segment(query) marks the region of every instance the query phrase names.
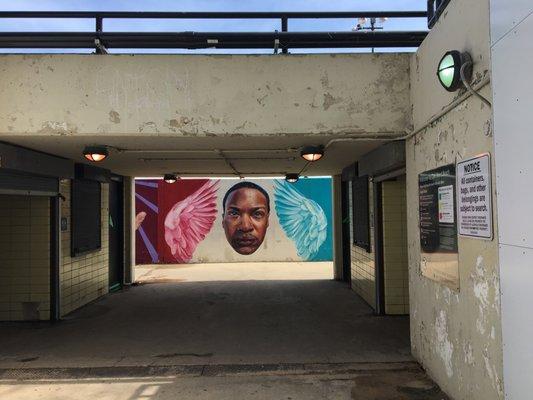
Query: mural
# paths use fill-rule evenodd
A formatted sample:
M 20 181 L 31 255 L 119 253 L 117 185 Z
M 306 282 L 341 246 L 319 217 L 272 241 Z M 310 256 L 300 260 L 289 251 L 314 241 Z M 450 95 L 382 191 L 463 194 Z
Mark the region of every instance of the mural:
M 332 227 L 331 178 L 308 178 L 292 184 L 280 179 L 237 180 L 223 179 L 182 179 L 172 184 L 159 180 L 136 180 L 136 264 L 168 263 L 262 261 L 332 261 Z
M 318 253 L 327 236 L 327 231 L 328 225 L 326 216 L 324 211 L 317 202 L 304 196 L 295 188 L 289 183 L 280 180 L 275 182 L 275 206 L 281 226 L 289 238 L 295 242 L 298 256 L 305 260 L 312 260 Z

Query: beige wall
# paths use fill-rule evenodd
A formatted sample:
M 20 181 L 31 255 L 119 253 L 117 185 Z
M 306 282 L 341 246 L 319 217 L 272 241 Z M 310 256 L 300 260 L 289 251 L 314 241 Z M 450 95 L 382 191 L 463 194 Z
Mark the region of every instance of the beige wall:
M 161 136 L 206 136 L 236 134 L 263 135 L 403 132 L 410 126 L 409 81 L 409 54 L 375 54 L 313 55 L 283 56 L 233 55 L 111 55 L 107 56 L 81 55 L 0 55 L 0 62 L 0 134 L 57 136 L 84 135 L 110 136 L 114 135 Z
M 60 288 L 61 304 L 61 317 L 76 309 L 94 300 L 108 292 L 109 264 L 108 253 L 109 203 L 109 184 L 102 184 L 101 194 L 102 198 L 101 221 L 101 242 L 102 246 L 100 250 L 91 252 L 72 258 L 70 250 L 71 221 L 70 217 L 71 199 L 70 181 L 63 181 L 60 185 L 60 193 L 66 198 L 61 203 L 61 216 L 67 218 L 68 223 L 67 230 L 61 232 Z
M 478 98 L 470 98 L 443 116 L 407 142 L 407 202 L 410 290 L 411 332 L 412 352 L 438 384 L 455 400 L 489 400 L 502 399 L 502 362 L 498 252 L 497 242 L 458 237 L 460 292 L 455 292 L 420 275 L 420 255 L 418 201 L 418 173 L 489 151 L 493 151 L 492 137 L 486 135 L 490 132 L 492 112 Z M 449 94 L 442 89 L 435 76 L 436 65 L 446 50 L 454 49 L 469 51 L 474 59 L 474 75 L 476 82 L 489 73 L 490 54 L 489 47 L 489 0 L 456 0 L 451 2 L 446 11 L 412 59 L 411 88 L 415 129 L 422 128 L 430 118 L 452 102 L 460 93 Z M 490 85 L 482 89 L 483 96 L 491 97 Z
M 408 268 L 407 247 L 406 191 L 405 180 L 400 179 L 395 181 L 388 181 L 382 182 L 382 192 L 383 250 L 384 278 L 385 314 L 409 314 Z
M 47 320 L 50 316 L 50 201 L 48 197 L 0 195 L 0 321 Z
M 357 246 L 353 245 L 353 208 L 351 184 L 349 192 L 350 194 L 350 222 L 351 226 L 350 231 L 352 247 L 351 250 L 351 288 L 360 296 L 374 309 L 376 304 L 375 292 L 376 286 L 375 274 L 374 231 L 374 218 L 373 195 L 373 183 L 369 181 L 369 209 L 371 252 L 367 252 L 367 250 Z

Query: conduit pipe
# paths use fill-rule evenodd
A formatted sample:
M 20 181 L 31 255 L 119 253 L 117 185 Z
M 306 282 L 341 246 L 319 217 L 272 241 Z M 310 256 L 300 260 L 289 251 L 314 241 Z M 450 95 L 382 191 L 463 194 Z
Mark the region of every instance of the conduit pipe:
M 480 90 L 490 83 L 490 76 L 487 75 L 477 83 L 473 85 L 469 85 L 468 90 L 441 110 L 441 111 L 433 116 L 420 127 L 412 131 L 405 134 L 358 134 L 352 137 L 346 137 L 330 139 L 324 146 L 325 150 L 336 143 L 343 142 L 370 141 L 374 140 L 379 141 L 387 141 L 408 140 L 429 127 L 433 123 L 447 114 L 473 95 L 477 95 Z M 241 175 L 229 160 L 225 153 L 252 153 L 285 152 L 297 152 L 301 150 L 301 147 L 296 148 L 274 149 L 227 149 L 223 150 L 219 149 L 125 149 L 109 146 L 120 153 L 187 153 L 192 154 L 197 153 L 201 154 L 210 153 L 218 154 L 239 177 Z M 300 173 L 302 173 L 308 168 L 309 163 L 304 166 Z M 490 105 L 489 101 L 484 102 Z M 230 159 L 239 159 L 233 157 Z M 150 160 L 146 158 L 142 160 Z
M 407 140 L 411 138 L 419 133 L 423 131 L 436 121 L 454 109 L 461 104 L 467 99 L 473 95 L 473 92 L 467 90 L 466 92 L 453 101 L 447 106 L 438 113 L 429 119 L 425 124 L 413 131 L 396 140 Z M 487 75 L 481 80 L 477 83 L 471 86 L 473 91 L 478 91 L 490 83 L 490 76 Z

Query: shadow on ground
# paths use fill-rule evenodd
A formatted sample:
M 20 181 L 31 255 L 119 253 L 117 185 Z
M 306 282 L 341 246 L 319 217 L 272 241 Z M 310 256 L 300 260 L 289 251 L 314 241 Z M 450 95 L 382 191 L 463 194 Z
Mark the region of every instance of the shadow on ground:
M 262 399 L 313 400 L 317 399 L 384 400 L 439 400 L 447 398 L 427 377 L 410 355 L 408 317 L 375 317 L 371 309 L 344 284 L 329 280 L 250 280 L 244 281 L 181 282 L 140 284 L 106 297 L 75 312 L 59 323 L 0 324 L 1 353 L 0 358 L 0 398 L 84 399 L 91 398 L 120 400 L 211 399 Z
M 69 315 L 63 322 L 52 324 L 27 324 L 8 324 L 0 327 L 0 339 L 3 349 L 0 359 L 0 367 L 65 367 L 137 365 L 303 363 L 372 362 L 411 361 L 408 317 L 379 317 L 343 283 L 329 280 L 302 281 L 251 281 L 156 283 L 135 286 L 122 292 L 114 293 Z

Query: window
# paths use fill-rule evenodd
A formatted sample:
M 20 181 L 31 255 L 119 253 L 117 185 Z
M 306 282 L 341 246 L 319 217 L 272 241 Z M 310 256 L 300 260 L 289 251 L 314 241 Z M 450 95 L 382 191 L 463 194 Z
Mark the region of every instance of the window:
M 371 250 L 370 238 L 369 197 L 369 191 L 368 177 L 361 177 L 352 179 L 352 198 L 353 244 L 364 249 L 369 253 Z
M 76 179 L 72 180 L 71 203 L 71 254 L 73 257 L 86 252 L 101 249 L 101 183 L 89 180 Z

